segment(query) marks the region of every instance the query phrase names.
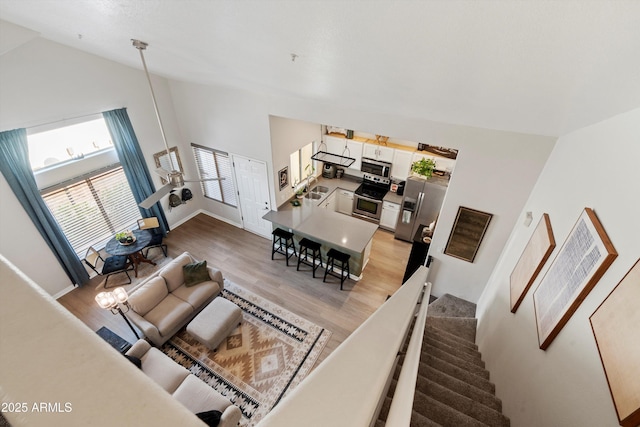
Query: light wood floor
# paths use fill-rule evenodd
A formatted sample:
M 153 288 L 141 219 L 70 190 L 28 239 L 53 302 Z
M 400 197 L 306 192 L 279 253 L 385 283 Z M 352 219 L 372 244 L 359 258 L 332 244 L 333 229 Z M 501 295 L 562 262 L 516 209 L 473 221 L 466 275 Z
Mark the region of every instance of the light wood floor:
M 411 244 L 394 239 L 393 234 L 380 229 L 375 234 L 369 262 L 364 271 L 363 279 L 357 282 L 350 280 L 345 282 L 343 291 L 339 291 L 339 280 L 334 278 L 323 284 L 322 277 L 324 270 L 318 268 L 315 279 L 311 277 L 310 267 L 305 267 L 305 271 L 296 271 L 294 257 L 290 259 L 289 267 L 285 266 L 284 257 L 276 255 L 276 260 L 270 260 L 271 241 L 207 216 L 200 214 L 170 232 L 165 241 L 169 248 L 169 257 L 175 257 L 186 250 L 198 259 L 206 259 L 209 265 L 218 267 L 227 279 L 331 331 L 332 337 L 318 360 L 323 360 L 392 294 L 400 287 L 410 250 Z M 102 279 L 97 277 L 88 284 L 61 297 L 58 301 L 93 330 L 105 326 L 130 342 L 135 342 L 135 337 L 122 318 L 98 307 L 94 300 Z M 140 277 L 125 288 L 129 289 L 168 261 L 159 249 L 154 249 L 148 256 L 159 264 L 155 267 L 144 265 L 140 270 Z M 121 278 L 113 277 L 108 285 L 116 285 Z

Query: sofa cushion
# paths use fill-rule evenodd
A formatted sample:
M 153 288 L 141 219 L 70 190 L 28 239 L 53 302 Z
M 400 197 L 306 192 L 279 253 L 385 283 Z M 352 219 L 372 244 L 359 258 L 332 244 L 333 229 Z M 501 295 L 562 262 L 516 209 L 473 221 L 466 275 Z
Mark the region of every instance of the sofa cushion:
M 183 266 L 184 285 L 187 287 L 191 287 L 203 282 L 211 280 L 207 266 L 207 262 L 205 259 L 204 261 L 189 263 Z
M 155 348 L 150 348 L 145 355 L 141 358 L 142 362 L 142 371 L 154 381 L 169 393 L 173 393 L 190 374 L 188 370 L 175 362 L 159 350 Z
M 168 294 L 163 300 L 144 316 L 145 320 L 153 324 L 157 328 L 159 333 L 164 336 L 178 326 L 184 324 L 185 320 L 193 313 L 194 309 L 190 304 L 170 294 Z
M 197 377 L 193 375 L 189 375 L 175 391 L 172 396 L 188 408 L 191 412 L 196 413 L 212 410 L 218 410 L 222 412 L 232 404 L 230 400 L 223 396 Z
M 163 277 L 166 282 L 169 293 L 172 292 L 184 283 L 183 266 L 193 262 L 193 258 L 186 252 L 177 257 L 161 270 L 159 276 Z
M 131 294 L 128 301 L 134 311 L 143 317 L 161 302 L 168 294 L 167 287 L 165 281 L 162 277 L 154 277 L 147 282 Z
M 200 307 L 209 299 L 216 296 L 220 293 L 220 288 L 217 282 L 212 281 L 208 281 L 200 283 L 196 286 L 189 287 L 182 285 L 171 294 L 190 304 L 195 309 Z

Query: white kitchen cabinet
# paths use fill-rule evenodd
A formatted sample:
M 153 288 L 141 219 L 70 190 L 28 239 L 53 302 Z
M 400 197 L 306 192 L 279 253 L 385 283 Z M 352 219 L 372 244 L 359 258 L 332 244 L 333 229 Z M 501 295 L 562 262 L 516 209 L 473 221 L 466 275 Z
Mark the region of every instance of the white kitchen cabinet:
M 351 215 L 353 210 L 353 204 L 354 192 L 338 188 L 335 192 L 337 195 L 337 211 L 344 214 Z
M 321 202 L 319 206 L 322 208 L 333 211 L 337 210 L 336 209 L 336 191 L 334 191 Z
M 359 171 L 361 166 L 362 151 L 363 143 L 344 138 L 327 135 L 325 137 L 325 143 L 327 147 L 327 152 L 341 156 L 351 157 L 355 159 L 354 163 L 348 168 L 350 169 Z M 345 146 L 349 150 L 345 151 Z
M 400 204 L 384 201 L 383 202 L 381 216 L 379 226 L 386 229 L 394 231 L 395 230 L 400 211 Z
M 363 152 L 362 157 L 370 158 L 381 161 L 385 161 L 391 163 L 393 160 L 395 150 L 392 148 L 375 144 L 364 143 L 363 148 Z
M 413 161 L 413 152 L 399 149 L 395 149 L 393 157 L 391 171 L 391 176 L 396 179 L 401 180 L 406 180 L 410 173 L 411 165 Z

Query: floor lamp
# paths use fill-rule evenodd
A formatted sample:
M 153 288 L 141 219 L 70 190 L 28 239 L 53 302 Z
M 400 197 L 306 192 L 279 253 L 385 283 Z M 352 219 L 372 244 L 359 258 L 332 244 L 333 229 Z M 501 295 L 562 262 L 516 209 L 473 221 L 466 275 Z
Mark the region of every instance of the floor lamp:
M 99 306 L 104 309 L 109 309 L 114 315 L 118 313 L 122 316 L 138 339 L 141 339 L 122 310 L 120 305 L 124 305 L 127 312 L 131 308 L 128 302 L 128 295 L 125 289 L 121 287 L 115 289 L 111 292 L 102 292 L 96 295 L 95 299 Z

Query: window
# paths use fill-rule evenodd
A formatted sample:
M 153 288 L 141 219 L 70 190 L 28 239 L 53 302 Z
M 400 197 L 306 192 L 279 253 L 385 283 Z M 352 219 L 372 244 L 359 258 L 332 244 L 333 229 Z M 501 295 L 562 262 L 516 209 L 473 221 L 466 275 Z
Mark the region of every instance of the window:
M 83 159 L 86 155 L 107 149 L 113 149 L 111 138 L 103 118 L 99 116 L 92 118 L 83 122 L 52 129 L 48 126 L 29 129 L 28 136 L 29 155 L 31 167 L 34 172 L 47 167 L 73 160 Z
M 27 133 L 31 166 L 43 199 L 79 258 L 83 258 L 89 245 L 99 247 L 117 232 L 135 227 L 140 213 L 114 149 L 109 131 L 101 114 L 30 128 Z
M 134 227 L 140 214 L 122 167 L 118 164 L 41 191 L 42 197 L 76 252 L 80 258 L 84 257 L 88 247 L 107 240 L 117 232 Z
M 231 163 L 228 154 L 217 150 L 195 144 L 191 144 L 196 162 L 200 179 L 219 178 L 224 178 L 223 180 L 213 181 L 205 181 L 201 182 L 201 187 L 205 197 L 236 207 L 237 205 L 237 192 L 233 183 Z
M 294 152 L 290 156 L 290 174 L 292 185 L 295 185 L 306 179 L 306 177 L 314 172 L 313 160 L 310 158 L 313 154 L 313 142 L 306 145 L 300 149 Z

